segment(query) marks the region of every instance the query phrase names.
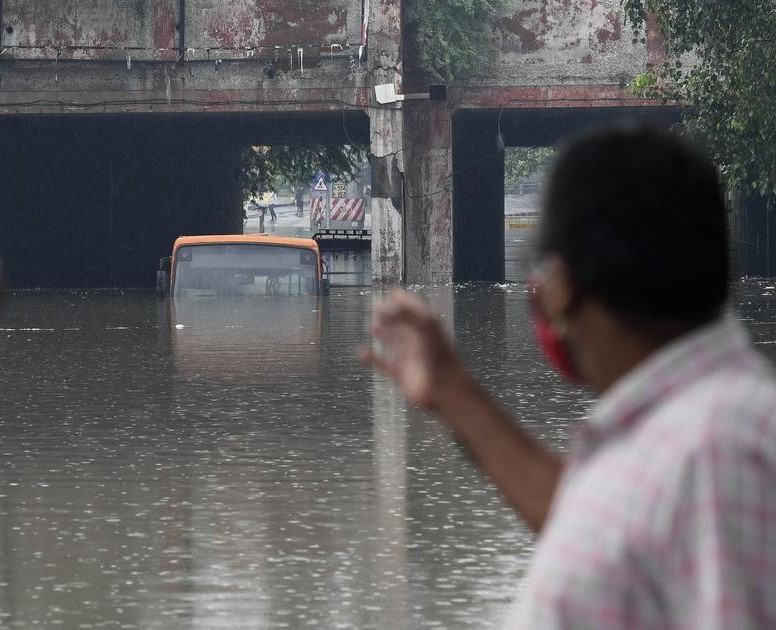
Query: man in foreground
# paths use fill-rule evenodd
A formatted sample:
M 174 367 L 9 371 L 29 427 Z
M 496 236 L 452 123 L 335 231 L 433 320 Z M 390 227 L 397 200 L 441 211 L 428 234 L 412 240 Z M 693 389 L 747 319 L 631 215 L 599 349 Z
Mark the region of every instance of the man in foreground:
M 513 628 L 776 628 L 776 379 L 770 366 L 754 352 L 743 326 L 725 311 L 728 294 L 728 255 L 724 206 L 716 170 L 703 156 L 671 134 L 645 129 L 617 129 L 582 138 L 560 153 L 547 184 L 538 245 L 540 262 L 529 284 L 538 342 L 559 371 L 593 390 L 599 398 L 566 457 L 549 452 L 500 409 L 467 374 L 439 323 L 418 298 L 399 292 L 375 308 L 374 333 L 383 350 L 363 352 L 362 359 L 395 379 L 409 399 L 437 414 L 540 537 L 524 599 L 506 622 Z

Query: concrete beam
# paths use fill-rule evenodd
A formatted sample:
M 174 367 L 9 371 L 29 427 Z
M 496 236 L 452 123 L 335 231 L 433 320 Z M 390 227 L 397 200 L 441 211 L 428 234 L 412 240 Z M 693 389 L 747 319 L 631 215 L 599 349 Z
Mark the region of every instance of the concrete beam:
M 635 96 L 625 85 L 602 83 L 591 83 L 582 85 L 499 86 L 485 86 L 477 88 L 452 87 L 448 90 L 449 100 L 456 103 L 463 109 L 499 108 L 512 109 L 592 108 L 609 107 L 662 107 L 666 105 L 659 99 L 646 99 Z
M 124 62 L 79 62 L 1 61 L 0 68 L 0 114 L 44 113 L 48 114 L 83 113 L 234 111 L 327 111 L 365 107 L 371 100 L 370 91 L 353 77 L 348 81 L 334 80 L 343 70 L 341 62 L 335 60 L 308 73 L 304 79 L 284 76 L 269 79 L 263 76 L 261 62 L 200 62 L 183 65 L 148 63 L 134 63 L 129 69 Z

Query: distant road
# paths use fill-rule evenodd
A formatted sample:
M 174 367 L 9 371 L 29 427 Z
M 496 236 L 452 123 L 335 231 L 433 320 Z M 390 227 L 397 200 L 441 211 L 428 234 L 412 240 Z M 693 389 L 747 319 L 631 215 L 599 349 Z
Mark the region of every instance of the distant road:
M 540 195 L 536 192 L 523 195 L 505 195 L 505 214 L 509 215 L 514 214 L 531 214 L 539 212 L 540 202 Z

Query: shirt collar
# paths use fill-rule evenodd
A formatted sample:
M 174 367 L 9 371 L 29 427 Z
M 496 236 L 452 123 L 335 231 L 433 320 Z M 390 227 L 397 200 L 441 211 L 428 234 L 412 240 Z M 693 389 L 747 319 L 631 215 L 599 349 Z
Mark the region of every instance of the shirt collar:
M 591 447 L 613 434 L 625 429 L 633 424 L 659 402 L 717 366 L 727 358 L 749 346 L 749 337 L 743 325 L 731 316 L 724 316 L 667 344 L 652 354 L 613 384 L 609 390 L 601 396 L 593 407 L 591 416 L 581 433 L 582 444 Z

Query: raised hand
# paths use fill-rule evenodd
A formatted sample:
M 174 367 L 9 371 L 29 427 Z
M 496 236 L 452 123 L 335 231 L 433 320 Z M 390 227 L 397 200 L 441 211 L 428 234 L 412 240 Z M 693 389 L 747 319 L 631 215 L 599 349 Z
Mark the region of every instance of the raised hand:
M 433 315 L 421 299 L 404 291 L 395 291 L 383 302 L 375 305 L 372 331 L 379 347 L 361 351 L 359 355 L 362 361 L 386 374 L 400 386 L 408 399 L 425 408 L 439 410 L 445 394 L 466 380 L 466 376 L 452 344 L 437 317 Z

